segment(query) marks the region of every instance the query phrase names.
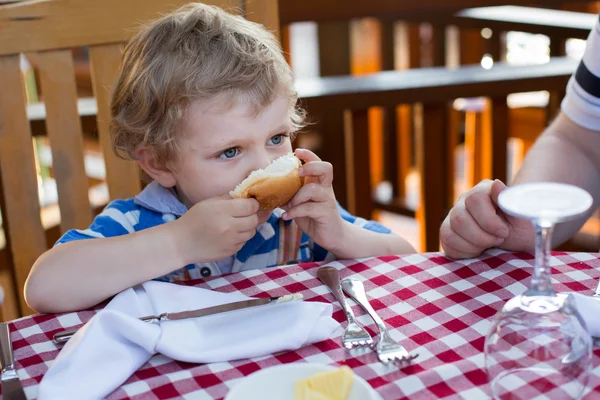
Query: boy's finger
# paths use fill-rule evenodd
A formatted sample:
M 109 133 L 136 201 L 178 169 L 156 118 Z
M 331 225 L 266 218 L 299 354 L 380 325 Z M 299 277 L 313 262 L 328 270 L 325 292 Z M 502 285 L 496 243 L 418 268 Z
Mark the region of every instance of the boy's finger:
M 239 217 L 235 218 L 235 223 L 238 230 L 241 231 L 255 230 L 258 225 L 259 220 L 257 212 L 253 214 L 248 216 Z
M 322 202 L 327 200 L 327 188 L 324 187 L 316 183 L 309 183 L 301 188 L 291 200 L 285 206 L 288 210 L 301 204 L 309 201 Z
M 282 215 L 284 220 L 289 220 L 297 218 L 301 218 L 305 217 L 314 218 L 320 217 L 319 211 L 320 207 L 319 203 L 311 202 L 307 202 L 299 205 L 291 209 Z
M 241 247 L 243 247 L 244 244 L 250 240 L 255 236 L 257 232 L 256 229 L 250 229 L 239 233 L 237 237 L 239 238 L 237 239 L 243 242 L 243 243 Z
M 324 185 L 331 185 L 333 181 L 333 167 L 331 163 L 325 162 L 316 162 L 312 161 L 304 164 L 300 170 L 300 175 L 304 177 L 307 176 L 314 176 L 319 178 L 319 182 Z
M 311 151 L 307 149 L 306 149 L 299 148 L 294 151 L 294 153 L 296 157 L 305 162 L 318 161 L 322 161 L 316 154 Z
M 259 211 L 259 203 L 256 199 L 252 198 L 235 198 L 227 201 L 226 203 L 229 210 L 229 214 L 235 217 L 242 217 L 249 216 L 255 214 Z

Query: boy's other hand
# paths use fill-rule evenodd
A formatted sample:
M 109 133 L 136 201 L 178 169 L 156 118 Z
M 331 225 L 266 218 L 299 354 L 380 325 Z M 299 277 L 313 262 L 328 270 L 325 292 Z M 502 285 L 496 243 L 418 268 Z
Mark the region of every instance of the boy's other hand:
M 295 154 L 299 159 L 305 162 L 301 167 L 300 174 L 305 180 L 305 184 L 283 208 L 287 211 L 282 217 L 287 220 L 294 219 L 300 228 L 304 232 L 322 247 L 330 249 L 337 245 L 336 241 L 341 238 L 344 224 L 339 211 L 332 185 L 333 179 L 333 168 L 331 164 L 323 161 L 311 151 L 306 149 L 296 149 Z
M 202 262 L 210 262 L 224 259 L 234 254 L 242 248 L 246 242 L 255 235 L 259 220 L 258 214 L 259 204 L 256 199 L 233 199 L 228 194 L 199 202 L 195 205 L 179 219 L 175 223 L 175 232 L 181 255 L 187 264 Z
M 478 257 L 484 250 L 493 247 L 497 247 L 508 250 L 524 250 L 533 247 L 533 227 L 529 221 L 508 216 L 501 211 L 498 206 L 498 196 L 507 187 L 500 181 L 485 180 L 460 196 L 459 200 L 448 214 L 440 229 L 440 239 L 445 253 L 448 257 L 457 259 Z

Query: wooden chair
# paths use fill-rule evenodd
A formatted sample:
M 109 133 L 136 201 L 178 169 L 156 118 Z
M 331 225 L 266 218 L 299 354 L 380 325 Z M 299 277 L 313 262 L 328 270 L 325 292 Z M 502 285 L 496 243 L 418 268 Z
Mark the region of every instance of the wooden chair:
M 7 246 L 1 253 L 0 261 L 11 261 L 0 270 L 0 281 L 7 295 L 4 305 L 4 318 L 10 319 L 31 313 L 23 298 L 23 288 L 32 264 L 50 245 L 40 219 L 40 205 L 30 122 L 28 116 L 19 61 L 21 53 L 36 53 L 39 64 L 39 77 L 46 110 L 45 126 L 51 144 L 60 211 L 60 233 L 72 228 L 86 228 L 92 220 L 92 211 L 88 197 L 88 184 L 84 169 L 81 121 L 78 114 L 72 48 L 88 46 L 94 95 L 97 103 L 97 128 L 106 166 L 106 179 L 111 199 L 129 197 L 137 193 L 141 186 L 137 167 L 134 163 L 120 159 L 111 151 L 108 128 L 110 119 L 109 98 L 110 89 L 120 62 L 122 47 L 142 21 L 150 20 L 190 1 L 186 0 L 163 1 L 157 0 L 49 0 L 44 2 L 28 1 L 0 6 L 0 88 L 0 203 Z M 238 0 L 204 0 L 205 3 L 241 10 Z

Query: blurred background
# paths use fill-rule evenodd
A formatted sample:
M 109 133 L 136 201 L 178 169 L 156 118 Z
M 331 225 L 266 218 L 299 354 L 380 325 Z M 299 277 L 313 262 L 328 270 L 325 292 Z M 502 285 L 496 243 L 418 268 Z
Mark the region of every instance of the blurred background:
M 531 145 L 557 113 L 568 80 L 585 50 L 585 40 L 598 18 L 599 2 L 424 0 L 418 2 L 379 0 L 302 0 L 211 1 L 268 27 L 277 35 L 296 76 L 300 101 L 309 113 L 311 124 L 298 136 L 295 145 L 309 148 L 334 165 L 336 194 L 341 204 L 355 215 L 380 221 L 405 238 L 419 251 L 439 251 L 438 227 L 459 195 L 483 179 L 500 178 L 509 184 Z M 98 4 L 85 0 L 12 1 L 0 0 L 0 216 L 0 282 L 6 293 L 3 318 L 12 319 L 30 312 L 22 299 L 22 287 L 32 262 L 68 228 L 84 228 L 110 199 L 133 195 L 143 186 L 134 166 L 107 154 L 108 95 L 122 46 L 138 23 L 185 2 L 107 0 Z M 597 212 L 577 235 L 560 249 L 597 252 L 600 247 L 600 219 Z

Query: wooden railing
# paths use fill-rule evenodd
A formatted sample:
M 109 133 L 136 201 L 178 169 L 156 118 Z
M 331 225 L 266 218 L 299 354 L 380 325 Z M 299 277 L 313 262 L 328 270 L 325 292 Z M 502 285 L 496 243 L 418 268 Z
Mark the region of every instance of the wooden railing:
M 557 58 L 544 65 L 517 67 L 499 63 L 489 70 L 476 66 L 469 66 L 456 69 L 429 68 L 400 71 L 386 71 L 366 76 L 354 77 L 349 76 L 321 78 L 299 81 L 297 87 L 302 102 L 309 113 L 337 115 L 343 120 L 344 132 L 335 136 L 343 139 L 335 150 L 345 155 L 343 176 L 348 184 L 347 193 L 349 211 L 368 219 L 376 207 L 394 211 L 405 208 L 401 198 L 387 204 L 376 204 L 373 200 L 369 172 L 369 149 L 367 111 L 372 106 L 393 107 L 403 104 L 422 104 L 423 113 L 421 128 L 417 131 L 416 156 L 421 182 L 420 194 L 421 208 L 417 214 L 420 221 L 422 248 L 427 251 L 437 251 L 439 247 L 439 228 L 449 208 L 448 183 L 445 172 L 450 164 L 450 152 L 454 150 L 447 147 L 447 110 L 451 101 L 459 97 L 487 96 L 492 100 L 493 118 L 491 136 L 484 139 L 484 150 L 490 154 L 488 168 L 491 176 L 505 181 L 507 166 L 508 110 L 505 97 L 510 93 L 544 90 L 563 90 L 577 65 L 577 61 L 565 58 Z M 383 151 L 387 160 L 386 165 L 392 165 L 397 155 L 396 135 L 388 133 Z
M 394 18 L 403 18 L 416 14 L 422 15 L 427 14 L 446 13 L 467 8 L 506 5 L 523 5 L 548 7 L 564 5 L 566 1 L 556 0 L 478 0 L 423 0 L 417 1 L 389 0 L 353 1 L 341 0 L 305 0 L 301 1 L 291 0 L 278 0 L 280 25 L 300 21 L 324 21 L 347 20 L 369 16 L 373 17 Z M 258 0 L 267 3 L 275 0 Z

